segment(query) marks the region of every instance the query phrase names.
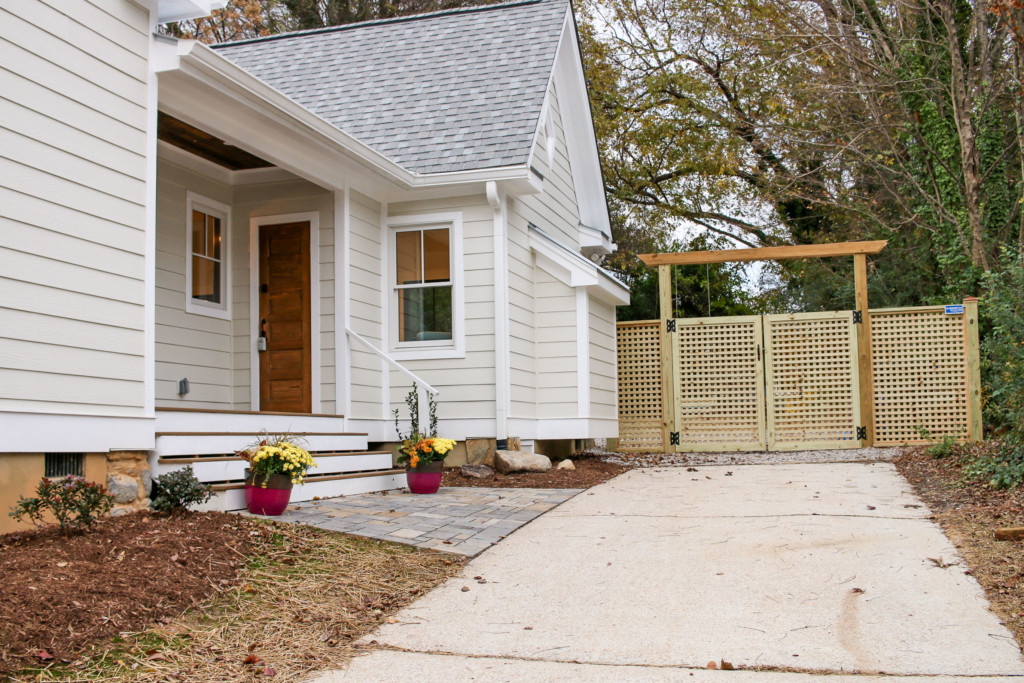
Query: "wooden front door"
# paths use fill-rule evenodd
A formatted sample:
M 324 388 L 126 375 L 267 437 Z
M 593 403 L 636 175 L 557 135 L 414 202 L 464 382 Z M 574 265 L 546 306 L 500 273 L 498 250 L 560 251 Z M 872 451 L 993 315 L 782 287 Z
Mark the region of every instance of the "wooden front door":
M 310 223 L 302 222 L 259 226 L 259 292 L 260 332 L 267 337 L 266 350 L 259 353 L 260 411 L 287 412 L 311 412 L 311 354 Z

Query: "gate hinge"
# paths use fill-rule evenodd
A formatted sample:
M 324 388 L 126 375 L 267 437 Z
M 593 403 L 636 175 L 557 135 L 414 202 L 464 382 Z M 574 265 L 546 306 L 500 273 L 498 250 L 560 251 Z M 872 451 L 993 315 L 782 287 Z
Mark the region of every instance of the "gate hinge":
M 676 319 L 666 319 L 666 332 L 676 332 Z
M 670 432 L 670 445 L 679 445 L 680 441 L 680 432 Z
M 863 322 L 863 318 L 861 310 L 853 310 L 853 323 L 858 324 Z
M 856 430 L 857 440 L 867 440 L 867 430 L 866 426 L 858 426 Z

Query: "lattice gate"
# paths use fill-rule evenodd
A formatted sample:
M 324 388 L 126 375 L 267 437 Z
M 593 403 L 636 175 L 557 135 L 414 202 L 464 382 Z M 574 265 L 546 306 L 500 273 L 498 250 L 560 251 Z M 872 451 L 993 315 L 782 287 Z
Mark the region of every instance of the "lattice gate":
M 769 450 L 792 450 L 851 448 L 860 446 L 857 429 L 860 424 L 860 397 L 857 370 L 857 347 L 856 332 L 851 311 L 765 316 L 766 381 L 767 391 L 767 441 Z
M 855 311 L 632 322 L 618 324 L 619 448 L 626 451 L 685 451 L 792 450 L 862 446 L 867 431 L 862 418 Z M 870 311 L 872 355 L 871 372 L 875 444 L 881 446 L 920 443 L 947 436 L 980 439 L 981 426 L 976 302 L 965 311 L 960 306 L 883 309 Z
M 743 316 L 675 320 L 676 333 L 672 336 L 673 340 L 675 431 L 678 435 L 677 450 L 691 452 L 765 450 L 764 376 L 761 357 L 762 321 L 760 316 Z

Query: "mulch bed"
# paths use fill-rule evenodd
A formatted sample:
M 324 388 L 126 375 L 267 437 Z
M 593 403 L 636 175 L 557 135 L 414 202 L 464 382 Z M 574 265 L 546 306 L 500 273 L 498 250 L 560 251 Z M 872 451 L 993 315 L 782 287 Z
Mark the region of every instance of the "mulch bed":
M 233 582 L 255 538 L 264 532 L 242 517 L 220 513 L 198 513 L 175 519 L 159 518 L 147 512 L 98 521 L 92 532 L 65 538 L 54 528 L 36 532 L 15 532 L 0 537 L 0 679 L 7 673 L 50 661 L 71 660 L 84 645 L 172 618 Z
M 954 456 L 938 459 L 927 454 L 924 448 L 909 448 L 893 460 L 896 467 L 911 483 L 920 497 L 927 503 L 935 518 L 969 566 L 970 572 L 983 588 L 994 610 L 1015 636 L 1019 645 L 1024 646 L 1024 540 L 996 541 L 993 534 L 997 528 L 1024 527 L 1024 490 L 995 490 L 976 483 L 965 483 L 962 474 L 962 460 Z
M 444 471 L 442 486 L 449 487 L 523 488 L 555 488 L 582 489 L 591 487 L 609 480 L 629 468 L 622 465 L 606 462 L 595 457 L 572 457 L 575 470 L 553 469 L 543 473 L 511 473 L 506 475 L 495 472 L 492 477 L 485 479 L 478 479 L 461 476 L 459 468 Z

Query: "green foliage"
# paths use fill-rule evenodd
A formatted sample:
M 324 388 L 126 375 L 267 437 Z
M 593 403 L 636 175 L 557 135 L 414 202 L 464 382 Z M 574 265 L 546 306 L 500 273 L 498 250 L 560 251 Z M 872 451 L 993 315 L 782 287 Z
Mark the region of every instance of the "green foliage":
M 986 424 L 1000 435 L 998 450 L 996 454 L 978 459 L 972 469 L 974 477 L 986 479 L 994 486 L 1016 486 L 1024 482 L 1024 267 L 1020 255 L 1007 251 L 1002 260 L 1002 270 L 986 274 L 983 281 L 985 289 L 983 305 L 978 308 L 984 317 L 985 331 L 982 343 L 983 380 L 987 393 L 985 410 Z
M 947 434 L 939 440 L 931 444 L 926 450 L 927 454 L 934 458 L 938 459 L 947 458 L 955 453 L 957 446 L 957 439 L 951 435 Z
M 36 497 L 30 498 L 21 497 L 8 514 L 19 522 L 26 517 L 38 526 L 45 526 L 47 515 L 53 515 L 62 532 L 69 534 L 77 530 L 84 530 L 90 528 L 98 516 L 107 512 L 112 508 L 113 498 L 102 485 L 89 482 L 78 476 L 70 476 L 58 479 L 43 478 L 36 488 Z
M 199 481 L 195 475 L 191 465 L 183 469 L 170 472 L 154 479 L 155 490 L 151 505 L 154 510 L 170 514 L 178 514 L 187 512 L 190 506 L 206 503 L 212 496 L 212 491 L 211 487 Z

